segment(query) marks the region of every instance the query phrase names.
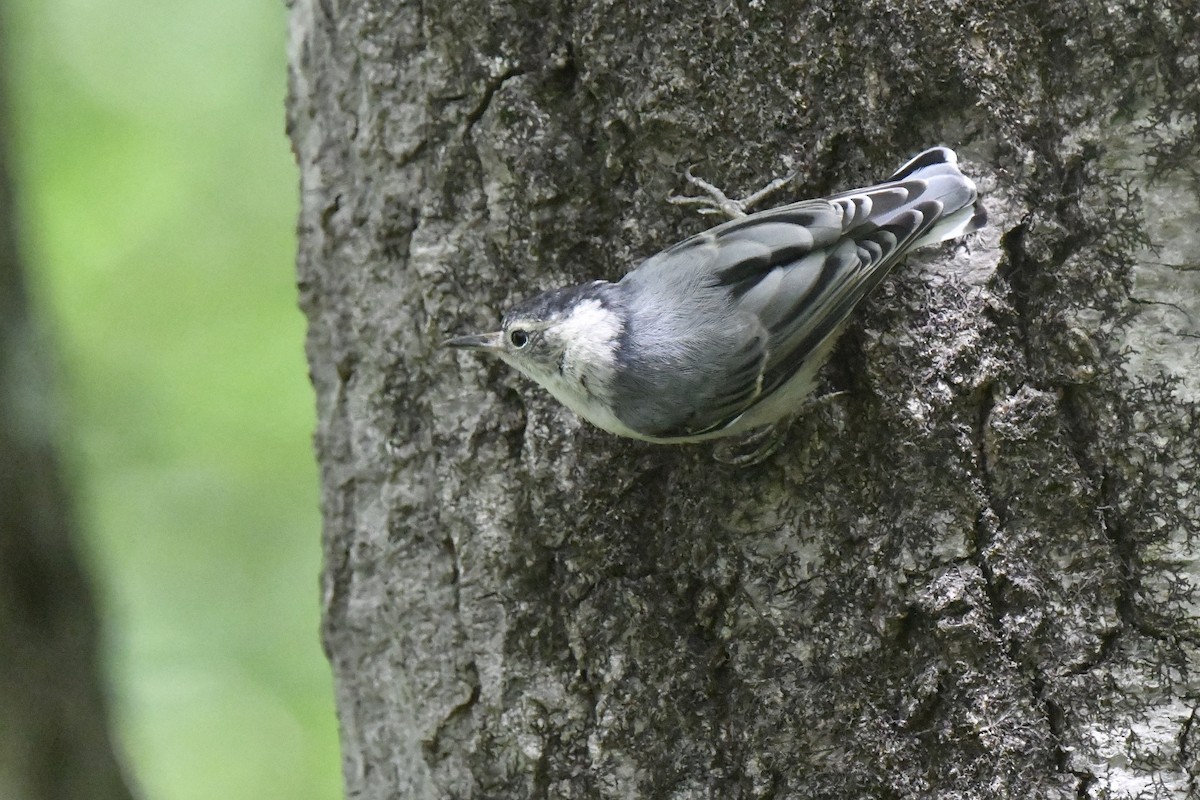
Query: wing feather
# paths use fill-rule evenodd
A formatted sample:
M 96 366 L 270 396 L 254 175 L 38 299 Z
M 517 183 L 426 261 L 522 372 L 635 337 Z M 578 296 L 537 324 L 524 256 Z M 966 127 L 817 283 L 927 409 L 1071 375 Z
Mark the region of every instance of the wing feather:
M 617 396 L 631 398 L 617 414 L 636 431 L 665 439 L 697 436 L 729 426 L 753 404 L 781 387 L 843 327 L 854 309 L 907 251 L 926 242 L 934 226 L 955 214 L 980 220 L 974 227 L 960 225 L 960 232 L 983 225 L 973 183 L 956 170 L 952 151 L 936 148 L 915 158 L 887 183 L 760 212 L 718 226 L 682 242 L 647 260 L 622 281 L 645 306 L 645 313 L 630 315 L 637 323 L 627 334 L 636 341 L 623 351 L 648 362 L 621 372 L 617 382 L 640 384 L 618 386 Z M 726 314 L 713 313 L 724 305 Z

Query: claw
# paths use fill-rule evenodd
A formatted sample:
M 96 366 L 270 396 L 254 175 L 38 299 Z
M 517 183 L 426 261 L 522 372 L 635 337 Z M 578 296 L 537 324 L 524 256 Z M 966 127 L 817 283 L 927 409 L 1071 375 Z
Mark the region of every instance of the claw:
M 794 172 L 784 177 L 776 179 L 752 194 L 740 200 L 732 200 L 718 187 L 692 174 L 692 167 L 688 166 L 685 170 L 684 175 L 687 181 L 704 192 L 703 196 L 688 196 L 672 195 L 668 197 L 668 202 L 675 205 L 695 207 L 700 215 L 721 214 L 731 219 L 737 219 L 747 216 L 748 210 L 791 182 L 798 173 Z
M 775 179 L 762 188 L 740 201 L 743 208 L 749 208 L 757 204 L 787 185 L 797 177 L 799 171 L 794 171 L 783 177 Z
M 718 462 L 738 467 L 752 466 L 761 463 L 777 451 L 784 441 L 783 431 L 784 425 L 778 423 L 755 429 L 735 440 L 720 443 L 714 448 L 713 455 Z
M 753 466 L 764 461 L 777 451 L 784 441 L 788 420 L 783 420 L 766 426 L 754 429 L 736 439 L 719 442 L 714 449 L 713 456 L 718 462 L 737 467 Z M 796 416 L 809 413 L 817 408 L 830 404 L 834 400 L 849 394 L 845 391 L 836 391 L 817 398 L 807 400 L 797 409 Z

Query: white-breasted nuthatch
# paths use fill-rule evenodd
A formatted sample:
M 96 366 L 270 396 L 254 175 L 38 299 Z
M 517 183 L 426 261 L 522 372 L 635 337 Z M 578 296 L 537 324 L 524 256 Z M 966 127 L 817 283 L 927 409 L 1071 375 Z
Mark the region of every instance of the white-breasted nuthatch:
M 593 424 L 615 434 L 658 443 L 692 442 L 744 433 L 773 424 L 798 410 L 816 385 L 816 375 L 855 308 L 904 255 L 915 248 L 951 239 L 983 227 L 986 220 L 974 183 L 960 172 L 954 151 L 938 146 L 919 154 L 878 185 L 744 215 L 685 240 L 647 259 L 616 283 L 600 281 L 549 291 L 520 303 L 505 314 L 499 332 L 451 338 L 447 346 L 493 353 L 549 390 L 554 397 Z

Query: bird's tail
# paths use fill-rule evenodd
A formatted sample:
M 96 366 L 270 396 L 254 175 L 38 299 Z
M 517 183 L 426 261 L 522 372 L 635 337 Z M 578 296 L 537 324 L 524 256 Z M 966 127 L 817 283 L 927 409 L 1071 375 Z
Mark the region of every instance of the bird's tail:
M 988 216 L 980 201 L 975 183 L 958 169 L 956 152 L 946 147 L 933 147 L 919 154 L 902 166 L 886 182 L 897 183 L 909 180 L 922 180 L 928 185 L 928 198 L 942 201 L 944 212 L 932 228 L 913 244 L 913 248 L 953 239 L 984 227 Z

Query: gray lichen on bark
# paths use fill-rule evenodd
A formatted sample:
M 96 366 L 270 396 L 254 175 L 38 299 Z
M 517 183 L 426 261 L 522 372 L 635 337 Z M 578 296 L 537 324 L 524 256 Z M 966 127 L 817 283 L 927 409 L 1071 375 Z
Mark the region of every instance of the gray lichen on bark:
M 1194 791 L 1197 483 L 1196 299 L 1195 227 L 1199 35 L 1184 0 L 1147 9 L 1082 0 L 1035 4 L 676 2 L 561 4 L 294 0 L 289 128 L 301 169 L 300 288 L 318 410 L 325 521 L 324 641 L 335 670 L 348 791 L 354 797 L 1169 797 Z M 438 350 L 442 337 L 493 325 L 504 305 L 539 289 L 622 272 L 705 223 L 664 202 L 688 165 L 734 192 L 796 169 L 806 196 L 867 182 L 932 142 L 954 144 L 987 193 L 992 229 L 966 244 L 909 259 L 869 302 L 825 373 L 848 397 L 792 424 L 788 446 L 761 467 L 738 472 L 713 463 L 705 447 L 659 448 L 594 432 L 506 368 Z

